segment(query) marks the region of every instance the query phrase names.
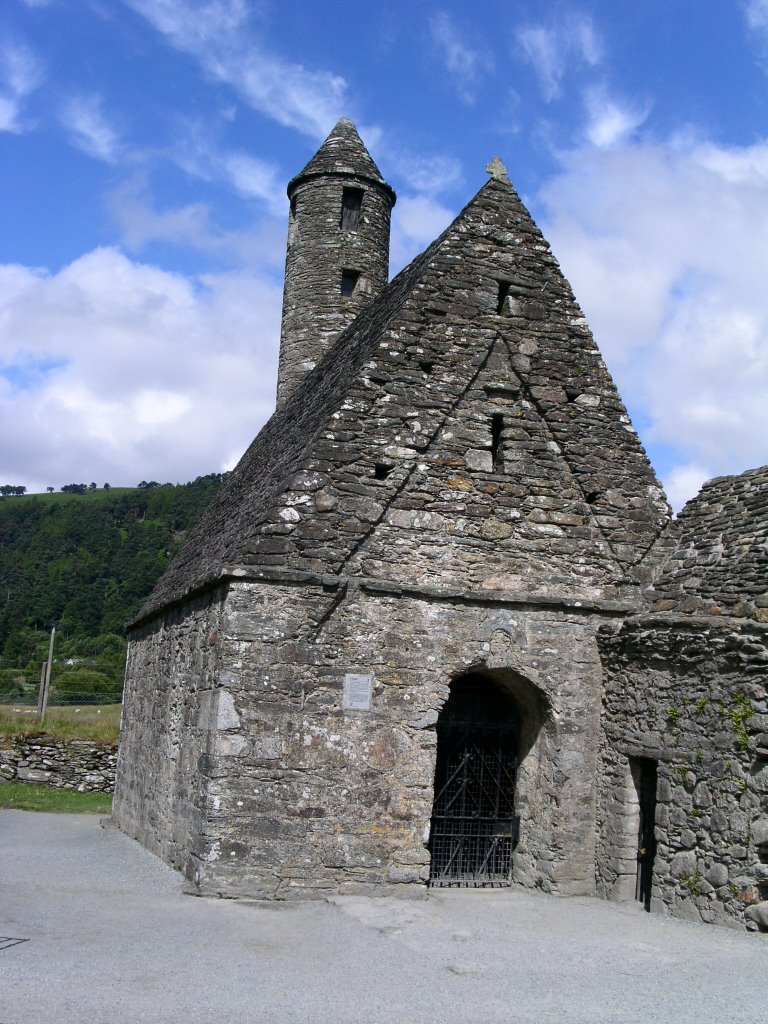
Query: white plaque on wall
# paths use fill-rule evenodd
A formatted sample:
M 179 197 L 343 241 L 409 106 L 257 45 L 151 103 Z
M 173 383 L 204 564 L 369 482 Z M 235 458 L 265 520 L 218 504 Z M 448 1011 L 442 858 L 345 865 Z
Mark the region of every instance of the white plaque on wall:
M 344 678 L 343 701 L 343 709 L 369 711 L 371 707 L 371 703 L 373 683 L 373 674 L 346 674 Z

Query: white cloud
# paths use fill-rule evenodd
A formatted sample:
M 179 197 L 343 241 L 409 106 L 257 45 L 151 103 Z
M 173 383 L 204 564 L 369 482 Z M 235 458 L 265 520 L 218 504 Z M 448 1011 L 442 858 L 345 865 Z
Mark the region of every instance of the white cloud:
M 63 103 L 60 114 L 61 123 L 69 133 L 72 144 L 91 157 L 111 164 L 117 161 L 121 153 L 122 147 L 118 134 L 103 113 L 101 98 L 95 95 L 80 95 L 71 97 Z
M 667 474 L 665 480 L 665 488 L 668 500 L 673 509 L 679 511 L 685 503 L 697 494 L 705 482 L 715 476 L 709 468 L 694 463 L 686 465 L 675 466 Z
M 608 148 L 630 136 L 646 119 L 650 110 L 649 105 L 639 106 L 626 104 L 608 95 L 604 87 L 592 87 L 585 92 L 585 103 L 588 119 L 586 134 L 590 142 L 598 148 Z
M 123 0 L 128 6 L 152 24 L 177 49 L 195 57 L 210 78 L 226 83 L 238 91 L 248 104 L 278 123 L 298 130 L 314 138 L 323 138 L 339 118 L 348 112 L 347 84 L 344 78 L 331 72 L 310 70 L 301 65 L 286 61 L 257 42 L 249 24 L 252 8 L 242 0 L 211 0 L 193 4 L 186 0 Z
M 254 274 L 239 272 L 190 278 L 131 261 L 115 249 L 97 249 L 54 274 L 17 266 L 0 266 L 0 329 L 3 339 L 1 430 L 4 439 L 2 477 L 27 485 L 30 490 L 82 479 L 134 484 L 140 479 L 183 480 L 223 468 L 223 458 L 243 451 L 273 407 L 281 289 Z
M 461 183 L 463 176 L 461 163 L 456 158 L 444 155 L 418 156 L 401 152 L 395 152 L 389 155 L 389 163 L 411 188 L 419 192 L 427 192 L 433 195 L 452 188 Z
M 207 127 L 198 121 L 188 119 L 181 122 L 174 143 L 164 155 L 189 175 L 205 181 L 219 180 L 225 182 L 246 198 L 262 200 L 272 214 L 283 216 L 287 210 L 287 200 L 284 183 L 276 165 L 240 151 L 229 151 L 218 148 Z
M 768 35 L 768 0 L 746 0 L 744 7 L 745 13 L 749 27 L 759 33 Z
M 430 29 L 432 37 L 439 49 L 445 65 L 451 76 L 462 101 L 468 104 L 474 103 L 477 89 L 483 77 L 493 69 L 493 61 L 491 56 L 467 45 L 464 35 L 447 12 L 441 10 L 430 19 Z
M 643 438 L 673 467 L 665 482 L 680 500 L 684 484 L 696 475 L 679 469 L 692 466 L 711 474 L 729 474 L 768 461 L 768 203 L 768 152 L 766 144 L 726 148 L 688 138 L 659 142 L 624 142 L 609 150 L 584 148 L 566 155 L 563 172 L 547 184 L 541 196 L 546 213 L 543 227 L 584 309 L 600 346 L 630 407 L 643 418 Z
M 282 268 L 284 261 L 285 233 L 285 210 L 277 217 L 261 217 L 253 224 L 237 229 L 223 229 L 213 221 L 209 207 L 203 203 L 192 203 L 180 207 L 157 209 L 148 193 L 145 181 L 140 175 L 121 184 L 107 196 L 107 207 L 119 229 L 122 243 L 131 252 L 140 252 L 148 244 L 157 241 L 214 255 L 228 265 L 261 265 L 274 268 Z
M 519 30 L 517 34 L 518 43 L 526 60 L 532 65 L 539 79 L 545 100 L 549 102 L 561 96 L 563 80 L 572 63 L 596 66 L 602 61 L 602 45 L 590 19 L 583 15 L 573 13 L 566 16 L 560 16 L 557 22 L 550 26 L 528 26 Z
M 244 153 L 234 152 L 223 154 L 220 159 L 224 173 L 233 186 L 245 197 L 262 199 L 278 211 L 288 207 L 284 184 L 278 182 L 277 168 L 273 165 Z
M 0 131 L 20 133 L 25 129 L 21 115 L 24 102 L 27 96 L 35 90 L 41 82 L 43 77 L 42 63 L 32 50 L 23 44 L 6 40 L 0 46 Z
M 456 213 L 428 196 L 422 195 L 400 197 L 393 211 L 391 239 L 391 272 L 396 273 L 442 233 L 455 217 Z

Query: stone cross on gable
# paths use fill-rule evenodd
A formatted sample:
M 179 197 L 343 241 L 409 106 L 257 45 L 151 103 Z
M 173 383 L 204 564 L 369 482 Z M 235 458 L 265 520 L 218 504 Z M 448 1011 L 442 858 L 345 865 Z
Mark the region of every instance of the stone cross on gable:
M 508 182 L 507 169 L 503 164 L 499 156 L 494 156 L 491 161 L 486 167 L 486 172 L 491 175 L 494 179 Z

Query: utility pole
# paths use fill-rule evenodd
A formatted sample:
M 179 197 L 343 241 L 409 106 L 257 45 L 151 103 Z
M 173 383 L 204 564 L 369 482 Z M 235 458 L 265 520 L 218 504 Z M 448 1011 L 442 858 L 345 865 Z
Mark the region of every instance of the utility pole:
M 49 695 L 55 635 L 55 627 L 52 627 L 49 648 L 48 658 L 41 681 L 41 690 L 38 707 L 41 724 L 44 720 L 47 709 Z

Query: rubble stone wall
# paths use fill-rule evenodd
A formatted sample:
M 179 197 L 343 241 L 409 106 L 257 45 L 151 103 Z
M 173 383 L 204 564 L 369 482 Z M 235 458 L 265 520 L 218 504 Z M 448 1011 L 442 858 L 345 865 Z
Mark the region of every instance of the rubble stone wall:
M 208 744 L 205 840 L 192 859 L 189 873 L 202 892 L 289 899 L 318 897 L 324 890 L 384 893 L 410 886 L 414 894 L 423 891 L 429 868 L 428 836 L 433 797 L 437 720 L 453 679 L 471 670 L 487 674 L 512 695 L 520 711 L 523 738 L 516 804 L 522 819 L 522 836 L 514 856 L 514 881 L 552 892 L 584 894 L 594 893 L 595 775 L 599 741 L 600 671 L 595 632 L 608 616 L 582 607 L 455 599 L 364 582 L 346 591 L 318 581 L 317 585 L 232 581 L 221 628 L 218 682 L 228 702 L 228 717 L 220 714 Z M 371 710 L 343 710 L 343 680 L 348 673 L 373 675 Z
M 768 627 L 750 621 L 701 616 L 650 615 L 628 621 L 616 635 L 604 636 L 601 643 L 605 678 L 604 718 L 597 872 L 598 893 L 609 898 L 633 899 L 638 837 L 638 800 L 631 769 L 634 759 L 645 758 L 658 762 L 655 859 L 651 909 L 694 920 L 768 930 L 768 709 L 767 698 Z
M 117 754 L 117 745 L 72 739 L 65 740 L 44 734 L 32 737 L 0 737 L 0 778 L 4 781 L 17 781 L 44 784 L 53 788 L 73 789 L 79 792 L 98 792 L 111 793 L 114 788 Z
M 206 788 L 208 772 L 207 743 L 212 732 L 210 720 L 218 715 L 219 694 L 216 689 L 221 611 L 225 588 L 191 599 L 183 609 L 175 609 L 136 632 L 128 653 L 122 726 L 113 815 L 120 828 L 178 869 L 186 873 L 192 851 L 205 827 L 200 811 Z

